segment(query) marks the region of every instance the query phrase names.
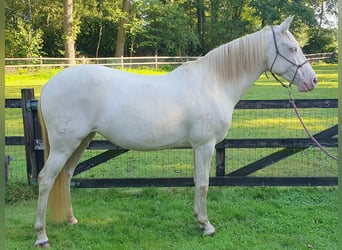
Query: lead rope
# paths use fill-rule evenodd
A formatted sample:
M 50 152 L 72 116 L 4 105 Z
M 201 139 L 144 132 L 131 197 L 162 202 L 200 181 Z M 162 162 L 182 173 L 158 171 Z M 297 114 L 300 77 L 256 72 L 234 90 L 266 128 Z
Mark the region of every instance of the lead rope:
M 338 159 L 338 158 L 327 151 L 318 141 L 312 134 L 307 127 L 304 122 L 299 112 L 291 93 L 290 89 L 287 87 L 285 88 L 287 89 L 289 96 L 289 101 L 293 108 L 296 115 L 304 129 L 307 134 L 310 138 L 321 150 L 324 153 L 329 157 L 337 161 Z

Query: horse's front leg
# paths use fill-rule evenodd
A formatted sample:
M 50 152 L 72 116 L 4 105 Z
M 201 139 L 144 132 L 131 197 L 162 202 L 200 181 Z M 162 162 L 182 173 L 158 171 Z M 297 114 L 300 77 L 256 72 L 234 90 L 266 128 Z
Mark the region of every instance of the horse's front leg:
M 206 199 L 208 191 L 209 181 L 209 177 L 210 163 L 214 150 L 214 143 L 210 144 L 207 144 L 194 148 L 195 158 L 195 169 L 194 173 L 195 193 L 194 212 L 197 217 L 199 224 L 200 228 L 202 229 L 204 234 L 212 236 L 215 232 L 215 228 L 211 225 L 208 219 L 206 208 Z

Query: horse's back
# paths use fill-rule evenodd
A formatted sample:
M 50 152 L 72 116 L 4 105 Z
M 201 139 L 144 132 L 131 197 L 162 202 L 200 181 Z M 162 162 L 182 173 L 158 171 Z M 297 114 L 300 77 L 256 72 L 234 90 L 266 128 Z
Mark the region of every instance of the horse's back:
M 50 79 L 44 87 L 42 92 L 42 96 L 44 99 L 44 95 L 48 95 L 53 94 L 53 96 L 62 95 L 66 97 L 65 95 L 73 93 L 72 97 L 76 97 L 74 95 L 80 94 L 80 95 L 84 94 L 88 91 L 93 91 L 103 85 L 108 85 L 110 81 L 113 74 L 120 75 L 120 71 L 102 66 L 98 65 L 84 65 L 72 67 L 65 69 Z M 123 75 L 126 72 L 122 72 Z

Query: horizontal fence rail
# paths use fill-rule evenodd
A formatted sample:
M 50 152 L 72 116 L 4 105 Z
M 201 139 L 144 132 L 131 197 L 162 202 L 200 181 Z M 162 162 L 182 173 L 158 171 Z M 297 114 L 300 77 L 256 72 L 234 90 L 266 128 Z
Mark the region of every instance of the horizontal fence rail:
M 253 139 L 246 138 L 242 139 L 226 139 L 216 145 L 216 177 L 211 177 L 209 185 L 224 186 L 222 185 L 235 186 L 321 186 L 337 185 L 337 177 L 332 176 L 314 177 L 307 176 L 297 177 L 250 177 L 248 175 L 288 157 L 309 148 L 317 146 L 309 139 L 305 138 L 265 138 Z M 29 183 L 36 183 L 39 172 L 43 166 L 43 156 L 44 144 L 41 138 L 37 115 L 37 107 L 38 102 L 34 97 L 33 89 L 22 89 L 22 99 L 5 99 L 5 108 L 22 108 L 23 116 L 25 136 L 5 136 L 5 145 L 25 145 L 26 151 L 26 156 L 27 174 Z M 79 188 L 88 187 L 126 187 L 149 186 L 193 186 L 193 179 L 185 177 L 176 177 L 174 178 L 100 178 L 73 178 L 72 185 Z M 226 174 L 225 157 L 226 148 L 280 148 L 280 150 L 264 157 L 258 160 L 232 172 Z M 105 140 L 94 140 L 89 143 L 87 150 L 106 150 L 96 156 L 78 164 L 74 174 L 76 176 L 83 172 L 93 168 L 98 165 L 129 151 Z M 236 105 L 236 109 L 289 109 L 291 106 L 288 100 L 242 100 Z M 298 108 L 306 109 L 315 108 L 338 108 L 338 99 L 316 99 L 314 100 L 296 100 L 296 104 Z M 326 147 L 336 148 L 338 145 L 337 137 L 338 129 L 337 124 L 313 135 Z
M 97 64 L 107 66 L 119 67 L 123 68 L 128 67 L 137 67 L 146 66 L 158 68 L 159 66 L 166 65 L 179 65 L 185 62 L 189 61 L 193 61 L 201 57 L 189 56 L 177 56 L 171 57 L 163 56 L 159 56 L 155 56 L 143 57 L 117 57 L 95 58 L 79 57 L 81 58 L 51 58 L 47 57 L 29 58 L 5 58 L 5 68 L 32 67 L 65 67 L 73 65 L 69 63 L 70 59 L 74 60 L 76 64 Z M 327 53 L 307 54 L 306 56 L 309 61 L 333 60 L 337 60 L 337 53 L 331 52 L 332 53 Z

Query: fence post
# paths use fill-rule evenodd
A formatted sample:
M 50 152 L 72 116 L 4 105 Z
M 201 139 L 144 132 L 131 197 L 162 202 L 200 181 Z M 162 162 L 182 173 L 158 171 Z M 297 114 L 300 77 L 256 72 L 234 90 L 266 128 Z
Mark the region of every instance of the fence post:
M 34 89 L 21 89 L 22 101 L 22 112 L 23 116 L 24 136 L 25 148 L 26 156 L 27 176 L 29 184 L 37 182 L 38 178 L 38 173 L 42 168 L 44 164 L 44 160 L 43 151 L 36 149 L 37 145 L 41 145 L 41 133 L 40 128 L 37 111 L 38 103 L 34 97 Z
M 156 53 L 155 58 L 155 67 L 157 70 L 158 66 L 158 57 Z
M 216 150 L 216 175 L 217 177 L 221 177 L 225 176 L 225 147 L 217 147 Z

